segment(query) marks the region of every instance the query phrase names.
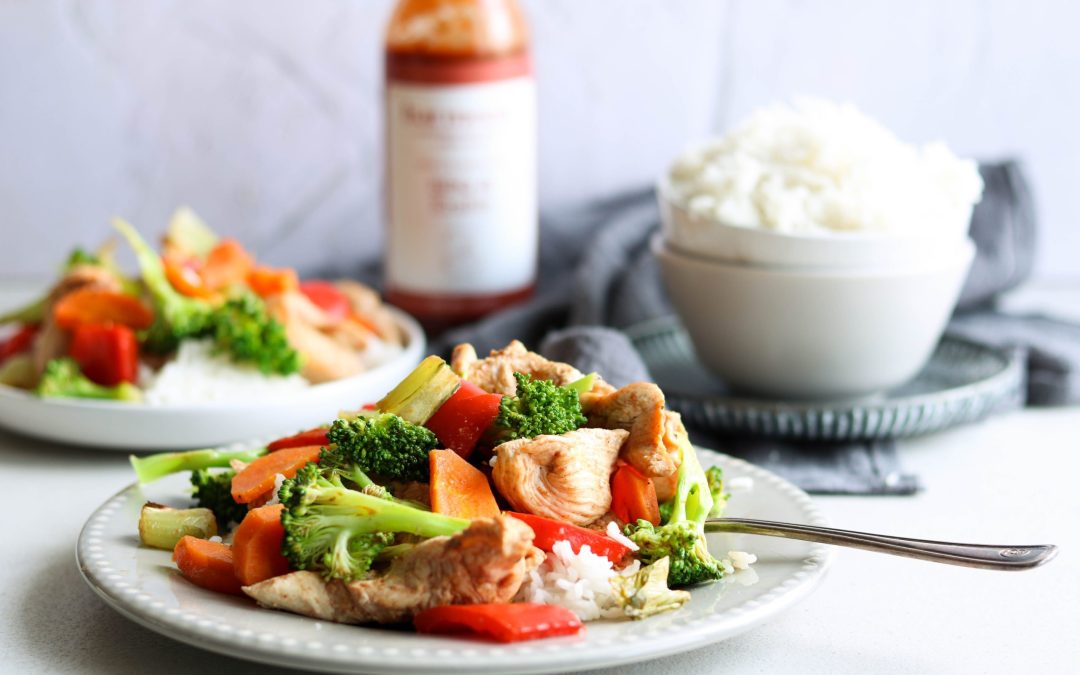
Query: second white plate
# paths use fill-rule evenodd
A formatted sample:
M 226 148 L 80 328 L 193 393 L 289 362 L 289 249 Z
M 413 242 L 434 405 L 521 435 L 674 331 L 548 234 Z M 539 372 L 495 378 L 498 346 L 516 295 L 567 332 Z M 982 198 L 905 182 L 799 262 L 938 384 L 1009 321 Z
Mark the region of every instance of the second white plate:
M 110 605 L 129 618 L 164 635 L 200 648 L 241 658 L 283 666 L 337 672 L 412 673 L 536 673 L 597 668 L 657 658 L 731 637 L 775 616 L 809 594 L 823 576 L 829 559 L 828 547 L 812 543 L 735 534 L 709 534 L 710 550 L 721 557 L 731 550 L 751 551 L 759 557 L 751 571 L 739 572 L 724 581 L 692 588 L 692 600 L 679 610 L 640 621 L 602 621 L 589 623 L 583 635 L 503 645 L 468 639 L 425 636 L 401 630 L 333 624 L 256 607 L 250 600 L 214 593 L 192 585 L 178 574 L 168 552 L 138 546 L 137 525 L 140 506 L 148 499 L 180 506 L 187 504 L 187 475 L 178 475 L 143 488 L 133 484 L 106 502 L 90 517 L 79 538 L 77 553 L 80 569 L 88 584 Z M 726 478 L 748 477 L 754 480 L 753 490 L 734 494 L 727 515 L 800 523 L 825 524 L 807 494 L 773 474 L 746 462 L 699 448 L 702 463 L 722 465 Z
M 27 435 L 60 442 L 127 452 L 210 447 L 253 438 L 268 438 L 292 433 L 332 420 L 342 408 L 359 406 L 380 399 L 416 366 L 426 348 L 424 333 L 416 321 L 406 314 L 390 308 L 407 339 L 405 349 L 390 361 L 358 375 L 313 386 L 284 398 L 261 401 L 227 401 L 188 405 L 155 405 L 81 399 L 42 398 L 18 389 L 0 385 L 0 425 Z

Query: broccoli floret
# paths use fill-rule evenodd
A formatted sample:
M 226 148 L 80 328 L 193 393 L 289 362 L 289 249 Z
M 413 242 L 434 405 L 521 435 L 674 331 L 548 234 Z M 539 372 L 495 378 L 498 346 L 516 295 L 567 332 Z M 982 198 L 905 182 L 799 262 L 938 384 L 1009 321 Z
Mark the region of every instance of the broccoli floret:
M 254 363 L 262 372 L 287 375 L 299 371 L 301 355 L 289 345 L 283 325 L 268 315 L 262 301 L 250 294 L 230 299 L 218 306 L 204 300 L 185 296 L 175 290 L 166 276 L 161 259 L 130 224 L 115 218 L 114 225 L 135 251 L 143 281 L 149 290 L 155 306 L 155 320 L 143 338 L 143 347 L 150 353 L 164 354 L 174 351 L 183 338 L 213 337 L 218 349 L 228 354 L 236 361 Z
M 335 443 L 328 447 L 324 447 L 320 453 L 319 468 L 323 476 L 334 483 L 348 488 L 357 490 L 369 495 L 394 501 L 424 510 L 431 510 L 428 506 L 418 502 L 396 498 L 389 489 L 374 482 L 361 467 Z
M 232 461 L 250 462 L 266 453 L 266 447 L 228 451 L 213 449 L 205 449 L 177 452 L 168 452 L 158 453 L 143 457 L 129 456 L 129 460 L 140 483 L 150 483 L 173 473 L 210 468 L 229 467 Z
M 134 251 L 143 281 L 149 291 L 154 303 L 155 321 L 144 337 L 143 348 L 152 353 L 164 354 L 175 350 L 180 340 L 205 334 L 212 329 L 211 318 L 213 307 L 209 302 L 185 296 L 176 291 L 166 276 L 160 257 L 146 242 L 132 225 L 121 219 L 113 219 L 113 225 L 126 240 Z
M 515 396 L 507 396 L 502 398 L 498 415 L 493 425 L 495 440 L 500 443 L 520 438 L 531 438 L 541 435 L 557 435 L 578 429 L 588 421 L 582 412 L 578 390 L 568 386 L 560 387 L 547 380 L 534 379 L 527 374 L 513 373 L 517 383 Z
M 664 524 L 670 521 L 671 513 L 674 501 L 675 500 L 668 500 L 670 501 L 659 503 L 659 512 L 661 524 Z
M 214 514 L 218 522 L 219 529 L 225 530 L 230 523 L 240 523 L 248 511 L 246 505 L 237 503 L 233 498 L 231 492 L 231 484 L 236 472 L 232 470 L 220 472 L 212 472 L 207 469 L 197 469 L 191 473 L 191 480 L 194 490 L 194 496 L 198 506 L 210 509 Z
M 424 427 L 410 423 L 398 416 L 390 413 L 381 413 L 371 416 L 361 416 L 350 420 L 336 419 L 328 432 L 330 442 L 336 444 L 338 453 L 352 462 L 361 472 L 387 479 L 429 481 L 429 452 L 438 446 L 438 440 L 434 433 Z
M 368 489 L 376 484 L 338 445 L 332 445 L 321 449 L 318 465 L 324 478 L 336 484 L 371 493 Z
M 672 588 L 718 579 L 723 576 L 723 566 L 708 551 L 703 525 L 714 506 L 709 481 L 697 458 L 692 446 L 687 442 L 682 442 L 682 461 L 678 471 L 676 493 L 666 510 L 667 520 L 659 528 L 644 520 L 628 524 L 623 532 L 640 547 L 637 554 L 643 565 L 648 565 L 666 556 L 670 557 L 671 565 L 669 583 Z
M 706 478 L 713 501 L 713 505 L 709 512 L 709 517 L 717 518 L 721 516 L 731 494 L 724 492 L 723 470 L 718 466 L 714 465 L 705 471 Z
M 41 397 L 67 397 L 101 399 L 124 401 L 140 401 L 142 397 L 141 389 L 130 383 L 122 382 L 114 386 L 104 386 L 93 382 L 83 375 L 77 362 L 68 357 L 49 360 L 35 390 Z
M 218 349 L 229 354 L 235 361 L 254 363 L 262 373 L 287 375 L 300 370 L 300 354 L 289 344 L 283 325 L 269 316 L 262 301 L 250 293 L 239 297 L 230 299 L 213 311 L 209 320 L 215 343 Z
M 73 268 L 80 265 L 100 266 L 101 262 L 100 258 L 80 247 L 76 247 L 69 255 L 62 268 L 64 272 L 69 271 Z
M 471 521 L 421 510 L 390 500 L 351 490 L 324 476 L 318 464 L 311 463 L 299 470 L 294 478 L 285 481 L 277 494 L 284 507 L 281 521 L 285 530 L 282 551 L 293 569 L 317 571 L 329 579 L 355 580 L 366 575 L 377 556 L 393 543 L 396 533 L 407 533 L 426 538 L 454 534 L 467 528 Z
M 670 557 L 669 585 L 674 588 L 717 579 L 723 577 L 723 567 L 709 552 L 703 535 L 692 522 L 686 521 L 671 523 L 657 527 L 644 520 L 640 520 L 635 524 L 626 525 L 626 533 L 640 548 L 638 555 L 643 565 L 651 564 L 665 557 Z

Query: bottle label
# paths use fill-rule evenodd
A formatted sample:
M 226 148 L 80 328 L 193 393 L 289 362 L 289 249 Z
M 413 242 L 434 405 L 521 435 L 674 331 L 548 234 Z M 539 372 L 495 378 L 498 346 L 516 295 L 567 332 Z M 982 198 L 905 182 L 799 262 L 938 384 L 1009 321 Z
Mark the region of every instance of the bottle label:
M 450 85 L 389 82 L 387 94 L 388 184 L 387 285 L 404 291 L 448 295 L 483 295 L 518 290 L 534 282 L 537 253 L 536 142 L 535 85 L 530 76 L 495 81 Z

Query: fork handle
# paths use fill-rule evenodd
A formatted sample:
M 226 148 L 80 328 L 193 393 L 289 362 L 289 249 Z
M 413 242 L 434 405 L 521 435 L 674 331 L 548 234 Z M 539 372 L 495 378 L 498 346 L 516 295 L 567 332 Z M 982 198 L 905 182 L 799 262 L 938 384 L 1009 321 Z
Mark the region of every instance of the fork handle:
M 946 542 L 882 535 L 807 525 L 737 518 L 708 519 L 705 524 L 706 532 L 724 532 L 781 537 L 848 547 L 949 564 L 986 569 L 1015 571 L 1030 569 L 1046 563 L 1056 555 L 1057 547 L 1053 545 L 987 545 Z

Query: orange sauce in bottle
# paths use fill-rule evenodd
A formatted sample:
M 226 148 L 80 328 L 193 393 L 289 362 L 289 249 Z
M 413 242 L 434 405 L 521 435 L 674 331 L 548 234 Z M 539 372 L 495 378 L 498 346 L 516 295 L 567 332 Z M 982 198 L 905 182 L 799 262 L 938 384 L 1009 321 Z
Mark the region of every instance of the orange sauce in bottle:
M 535 282 L 538 234 L 536 195 L 536 138 L 535 91 L 524 19 L 515 0 L 401 0 L 396 7 L 385 37 L 387 196 L 386 288 L 388 300 L 419 318 L 428 328 L 436 330 L 474 319 L 530 296 Z

